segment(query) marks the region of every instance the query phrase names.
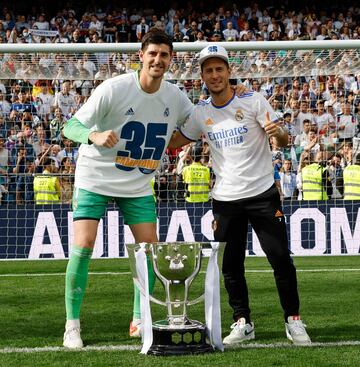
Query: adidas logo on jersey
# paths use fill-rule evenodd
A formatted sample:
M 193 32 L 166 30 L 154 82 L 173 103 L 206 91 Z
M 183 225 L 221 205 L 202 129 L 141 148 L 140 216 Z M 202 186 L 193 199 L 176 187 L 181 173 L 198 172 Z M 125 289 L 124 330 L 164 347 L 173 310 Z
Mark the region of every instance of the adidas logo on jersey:
M 212 119 L 210 118 L 209 118 L 205 121 L 205 125 L 210 126 L 208 125 L 213 125 L 214 123 Z
M 128 108 L 130 109 L 125 113 L 125 116 L 130 116 L 134 115 L 134 111 L 132 107 Z

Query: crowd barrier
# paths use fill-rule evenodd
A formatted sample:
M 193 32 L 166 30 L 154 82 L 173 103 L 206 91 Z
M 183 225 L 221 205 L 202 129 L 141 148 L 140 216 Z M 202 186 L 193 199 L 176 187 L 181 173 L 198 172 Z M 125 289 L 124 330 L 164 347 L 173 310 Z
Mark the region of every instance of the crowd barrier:
M 360 255 L 360 201 L 329 200 L 320 202 L 302 201 L 285 201 L 283 207 L 290 241 L 289 245 L 291 253 L 296 256 L 319 255 Z M 37 259 L 48 258 L 63 259 L 68 257 L 69 251 L 69 246 L 73 241 L 73 225 L 71 209 L 69 205 L 39 206 L 32 205 L 22 206 L 0 207 L 0 259 Z M 208 241 L 213 240 L 211 203 L 206 203 L 199 205 L 193 205 L 186 203 L 160 203 L 158 207 L 158 233 L 160 241 Z M 123 219 L 120 213 L 114 205 L 109 205 L 106 215 L 99 223 L 99 228 L 93 258 L 115 258 L 128 256 L 123 243 L 134 243 L 129 227 L 123 224 Z M 265 256 L 254 233 L 249 225 L 248 255 L 253 256 Z

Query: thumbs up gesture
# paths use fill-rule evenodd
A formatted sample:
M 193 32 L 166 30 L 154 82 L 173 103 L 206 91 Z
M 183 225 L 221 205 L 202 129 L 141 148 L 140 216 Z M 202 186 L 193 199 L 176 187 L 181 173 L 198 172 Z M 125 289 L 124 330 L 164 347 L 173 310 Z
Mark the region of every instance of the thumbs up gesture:
M 270 115 L 268 111 L 265 114 L 265 122 L 264 129 L 268 136 L 271 137 L 275 137 L 278 135 L 279 125 L 275 123 L 270 120 Z
M 276 138 L 280 146 L 286 146 L 288 143 L 288 135 L 280 125 L 271 121 L 269 112 L 267 111 L 265 114 L 265 122 L 264 129 L 266 133 L 269 137 L 273 137 Z

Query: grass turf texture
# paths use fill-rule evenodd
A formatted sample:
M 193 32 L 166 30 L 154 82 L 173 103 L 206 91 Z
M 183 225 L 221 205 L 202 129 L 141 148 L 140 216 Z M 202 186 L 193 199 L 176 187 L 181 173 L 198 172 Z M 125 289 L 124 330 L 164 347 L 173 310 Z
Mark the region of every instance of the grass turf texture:
M 137 351 L 96 351 L 74 352 L 65 351 L 29 353 L 3 353 L 6 348 L 30 348 L 50 346 L 54 347 L 61 346 L 64 323 L 64 274 L 67 261 L 8 261 L 0 263 L 0 366 L 137 366 L 195 366 L 199 365 L 234 366 L 360 366 L 360 346 L 355 346 L 266 348 L 257 349 L 245 348 L 199 356 L 165 357 L 140 356 Z M 323 343 L 345 341 L 360 341 L 359 305 L 360 301 L 359 283 L 360 275 L 360 258 L 355 256 L 338 257 L 295 257 L 294 261 L 297 267 L 302 316 L 308 326 L 308 330 L 313 342 Z M 89 283 L 82 310 L 82 335 L 85 344 L 90 346 L 119 345 L 140 345 L 138 340 L 128 338 L 128 329 L 132 307 L 132 291 L 131 274 L 122 274 L 129 271 L 128 261 L 124 259 L 112 260 L 92 260 L 90 267 Z M 256 329 L 256 339 L 251 344 L 286 343 L 283 318 L 272 274 L 265 258 L 248 258 L 246 266 L 253 321 Z M 225 290 L 222 284 L 222 314 L 223 336 L 227 335 L 232 320 Z M 203 304 L 189 307 L 189 317 L 204 321 Z M 166 309 L 153 304 L 153 320 L 164 318 Z M 200 274 L 192 289 L 194 296 L 200 288 L 204 275 Z M 158 297 L 162 297 L 163 293 L 158 281 L 155 292 Z M 9 277 L 1 274 L 25 274 L 29 275 Z M 113 272 L 117 274 L 98 274 L 101 272 Z M 340 269 L 358 269 L 354 271 L 344 271 Z M 251 272 L 257 270 L 266 272 Z

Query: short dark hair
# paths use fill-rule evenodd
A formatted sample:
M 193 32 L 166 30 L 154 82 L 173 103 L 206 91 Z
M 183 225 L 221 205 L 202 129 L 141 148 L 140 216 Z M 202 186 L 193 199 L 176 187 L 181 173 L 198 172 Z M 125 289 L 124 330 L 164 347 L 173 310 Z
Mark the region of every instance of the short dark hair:
M 201 160 L 202 156 L 202 149 L 201 145 L 197 144 L 196 145 L 192 147 L 191 153 L 192 157 L 195 162 L 199 162 Z
M 151 28 L 150 31 L 143 36 L 142 40 L 141 51 L 145 51 L 149 44 L 155 44 L 159 45 L 161 44 L 165 44 L 169 46 L 171 53 L 173 50 L 173 46 L 171 38 L 163 31 L 156 28 Z

